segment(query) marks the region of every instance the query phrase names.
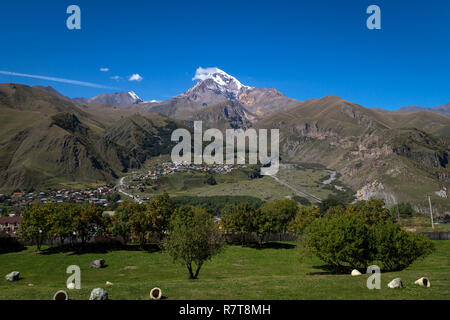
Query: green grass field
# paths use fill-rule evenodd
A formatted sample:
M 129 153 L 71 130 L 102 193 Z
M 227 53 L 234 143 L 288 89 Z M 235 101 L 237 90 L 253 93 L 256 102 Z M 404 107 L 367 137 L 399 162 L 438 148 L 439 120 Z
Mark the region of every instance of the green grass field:
M 296 193 L 268 176 L 257 179 L 249 179 L 245 170 L 240 169 L 234 171 L 230 174 L 214 174 L 217 185 L 209 185 L 205 184 L 206 174 L 197 172 L 179 173 L 173 175 L 163 176 L 157 181 L 152 182 L 156 188 L 148 187 L 143 193 L 133 189 L 131 192 L 142 197 L 149 196 L 167 191 L 172 196 L 180 196 L 184 195 L 197 196 L 236 195 L 245 195 L 257 197 L 265 201 L 269 201 L 277 199 L 282 199 L 294 196 Z M 281 167 L 277 176 L 297 187 L 321 198 L 325 199 L 333 192 L 324 188 L 321 180 L 330 174 L 323 169 L 309 168 Z
M 215 185 L 209 185 L 205 183 L 207 173 L 192 172 L 180 173 L 161 177 L 158 181 L 156 191 L 149 187 L 143 193 L 133 189 L 131 193 L 143 196 L 153 196 L 160 193 L 168 192 L 170 196 L 179 196 L 186 195 L 193 196 L 242 195 L 253 196 L 266 201 L 291 197 L 296 194 L 288 188 L 278 183 L 270 177 L 264 177 L 250 180 L 247 176 L 246 173 L 240 170 L 236 170 L 229 174 L 214 174 L 217 184 Z
M 425 259 L 417 262 L 401 272 L 381 273 L 381 290 L 369 290 L 366 286 L 367 275 L 356 277 L 330 274 L 319 266 L 323 263 L 314 257 L 299 261 L 299 251 L 295 248 L 294 243 L 271 244 L 271 247 L 261 249 L 237 246 L 228 246 L 225 251 L 203 267 L 198 280 L 188 280 L 187 269 L 177 264 L 173 264 L 169 256 L 159 251 L 150 253 L 133 249 L 98 253 L 75 254 L 69 253 L 37 254 L 34 247 L 29 247 L 24 251 L 0 255 L 0 299 L 52 299 L 54 292 L 65 288 L 66 279 L 69 275 L 65 273 L 67 267 L 74 264 L 81 266 L 81 290 L 68 291 L 71 299 L 88 299 L 91 290 L 96 287 L 104 287 L 109 293 L 109 298 L 113 300 L 126 299 L 148 299 L 148 294 L 153 287 L 160 286 L 166 299 L 450 299 L 450 241 L 435 241 L 436 251 Z M 401 277 L 405 287 L 401 289 L 389 289 L 386 284 L 395 277 Z M 20 271 L 22 279 L 16 282 L 7 282 L 3 276 L 14 270 Z M 91 269 L 88 264 L 96 258 L 104 258 L 107 267 L 103 269 Z M 420 287 L 413 284 L 415 280 L 425 275 L 431 280 L 431 288 Z M 114 283 L 112 287 L 105 287 L 106 280 Z

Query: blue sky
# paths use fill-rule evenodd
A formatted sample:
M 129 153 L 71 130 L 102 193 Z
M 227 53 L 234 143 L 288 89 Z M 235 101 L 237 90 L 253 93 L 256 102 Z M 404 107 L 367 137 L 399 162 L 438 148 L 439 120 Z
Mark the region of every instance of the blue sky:
M 103 93 L 133 90 L 145 100 L 169 98 L 193 86 L 192 78 L 197 67 L 217 67 L 236 77 L 245 85 L 277 88 L 288 96 L 302 100 L 334 94 L 367 107 L 391 109 L 411 105 L 431 107 L 450 102 L 450 1 L 442 0 L 415 1 L 411 0 L 345 0 L 285 1 L 245 0 L 209 1 L 103 0 L 52 0 L 38 1 L 13 0 L 0 2 L 0 25 L 1 31 L 0 70 L 18 73 L 69 79 L 101 85 L 109 88 L 97 88 L 53 81 L 0 74 L 0 82 L 12 82 L 33 85 L 50 85 L 62 93 L 71 97 L 88 97 Z M 66 8 L 72 4 L 80 5 L 82 18 L 82 30 L 67 30 L 66 25 Z M 369 30 L 366 26 L 366 7 L 376 3 L 381 9 L 381 30 Z M 143 77 L 142 81 L 127 81 L 135 73 Z M 101 72 L 99 68 L 108 68 L 109 72 Z M 121 76 L 120 80 L 112 80 L 112 76 Z

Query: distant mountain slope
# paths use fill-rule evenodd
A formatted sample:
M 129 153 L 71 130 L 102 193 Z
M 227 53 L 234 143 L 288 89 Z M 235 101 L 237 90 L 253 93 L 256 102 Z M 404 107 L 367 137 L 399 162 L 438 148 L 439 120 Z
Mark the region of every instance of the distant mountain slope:
M 98 116 L 96 109 L 102 105 L 88 105 L 82 107 L 39 88 L 34 88 L 23 85 L 11 84 L 0 84 L 0 157 L 0 189 L 7 190 L 18 188 L 40 188 L 45 186 L 93 184 L 106 182 L 114 183 L 120 173 L 132 168 L 138 168 L 151 156 L 170 150 L 170 132 L 177 127 L 176 123 L 160 115 L 145 113 L 139 115 L 113 116 L 113 112 L 122 110 L 109 107 L 110 114 Z M 137 136 L 135 127 L 120 125 L 133 121 L 140 124 L 139 130 L 145 131 L 144 139 L 137 138 L 125 140 L 124 136 Z M 122 122 L 107 119 L 120 118 Z
M 411 106 L 399 108 L 396 112 L 408 112 L 427 111 L 434 112 L 439 114 L 449 116 L 450 118 L 450 102 L 447 103 L 441 106 L 430 108 L 426 108 L 418 106 Z
M 104 104 L 116 107 L 128 107 L 133 105 L 138 104 L 144 101 L 139 97 L 132 91 L 127 92 L 121 92 L 110 94 L 104 94 L 98 95 L 94 97 L 86 99 L 87 98 L 75 98 L 72 100 L 76 102 L 89 103 L 93 103 Z
M 426 193 L 432 194 L 444 188 L 450 191 L 450 143 L 449 134 L 450 118 L 429 112 L 397 114 L 386 113 L 366 108 L 334 96 L 328 96 L 323 98 L 309 100 L 292 109 L 264 118 L 256 124 L 256 128 L 279 128 L 281 136 L 280 149 L 284 161 L 321 163 L 327 167 L 337 169 L 343 181 L 358 191 L 361 199 L 373 196 L 384 198 L 389 205 L 401 201 L 409 201 L 426 210 Z M 437 199 L 436 204 L 443 210 L 450 210 L 449 199 Z M 440 136 L 427 133 L 424 129 L 433 129 L 436 134 L 445 133 Z

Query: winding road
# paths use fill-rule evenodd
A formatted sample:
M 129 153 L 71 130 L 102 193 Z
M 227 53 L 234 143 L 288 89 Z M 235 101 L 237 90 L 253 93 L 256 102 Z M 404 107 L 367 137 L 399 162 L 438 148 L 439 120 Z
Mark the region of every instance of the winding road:
M 135 196 L 131 194 L 124 191 L 123 188 L 125 185 L 124 181 L 125 177 L 121 177 L 118 184 L 116 187 L 118 192 L 122 194 L 131 198 L 141 204 L 144 202 Z

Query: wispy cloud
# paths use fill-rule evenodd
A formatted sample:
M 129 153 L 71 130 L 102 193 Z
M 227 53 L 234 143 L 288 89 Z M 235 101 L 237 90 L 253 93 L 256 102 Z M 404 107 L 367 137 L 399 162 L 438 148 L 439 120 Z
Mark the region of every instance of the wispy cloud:
M 123 78 L 117 75 L 113 76 L 112 76 L 109 78 L 117 81 Z
M 14 72 L 0 70 L 0 74 L 22 77 L 38 79 L 65 83 L 82 86 L 97 88 L 108 89 L 117 90 L 121 90 L 118 88 L 116 88 L 102 85 L 98 84 L 81 81 L 68 79 L 52 77 L 39 75 L 26 74 Z
M 134 74 L 129 77 L 129 81 L 137 81 L 139 82 L 143 80 L 143 77 L 138 74 Z
M 100 71 L 103 72 L 108 72 L 109 70 L 109 68 L 100 68 Z

